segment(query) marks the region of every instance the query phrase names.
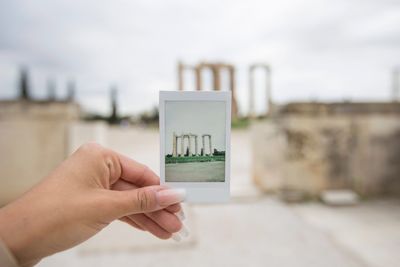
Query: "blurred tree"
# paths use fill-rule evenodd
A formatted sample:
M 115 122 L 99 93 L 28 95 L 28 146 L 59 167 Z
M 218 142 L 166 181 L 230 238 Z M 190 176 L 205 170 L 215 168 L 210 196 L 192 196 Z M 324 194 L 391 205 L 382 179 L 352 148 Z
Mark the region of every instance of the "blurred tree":
M 225 151 L 218 151 L 218 150 L 214 148 L 214 150 L 213 155 L 216 156 L 220 156 L 225 155 Z
M 53 78 L 49 78 L 47 81 L 47 88 L 48 100 L 53 101 L 56 99 L 56 86 L 55 82 Z
M 110 91 L 111 103 L 111 113 L 109 119 L 109 123 L 112 124 L 117 124 L 120 120 L 118 115 L 117 96 L 117 88 L 114 84 L 114 86 L 112 86 Z
M 149 125 L 158 125 L 159 118 L 159 114 L 158 107 L 156 106 L 151 109 L 153 110 L 147 111 L 139 115 L 139 120 L 143 123 Z
M 28 77 L 28 68 L 24 66 L 22 66 L 20 67 L 19 84 L 19 89 L 20 99 L 28 100 L 32 99 L 31 98 L 29 91 L 30 91 Z
M 69 80 L 67 83 L 67 101 L 72 102 L 75 100 L 76 86 L 76 84 L 74 80 Z

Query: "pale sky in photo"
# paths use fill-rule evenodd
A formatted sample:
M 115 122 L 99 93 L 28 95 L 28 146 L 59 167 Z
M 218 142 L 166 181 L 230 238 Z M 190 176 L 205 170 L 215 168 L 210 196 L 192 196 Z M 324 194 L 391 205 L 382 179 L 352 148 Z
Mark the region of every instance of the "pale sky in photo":
M 173 134 L 174 131 L 178 135 L 189 133 L 198 135 L 198 153 L 201 153 L 202 143 L 202 139 L 201 135 L 206 134 L 210 134 L 212 139 L 212 148 L 221 151 L 225 151 L 226 114 L 226 103 L 219 101 L 165 101 L 165 134 L 166 154 L 172 154 Z M 208 137 L 205 137 L 205 143 L 206 151 L 208 154 Z M 193 138 L 192 143 L 192 148 L 194 153 L 195 146 Z M 178 153 L 180 153 L 180 142 L 178 148 Z M 187 138 L 185 141 L 185 148 L 187 145 Z
M 16 96 L 17 67 L 21 64 L 30 66 L 34 97 L 41 98 L 46 96 L 45 85 L 48 77 L 53 77 L 57 84 L 57 93 L 60 97 L 65 95 L 65 84 L 68 79 L 75 79 L 78 87 L 77 98 L 85 109 L 106 113 L 110 111 L 108 89 L 112 83 L 118 86 L 121 112 L 126 114 L 145 110 L 157 105 L 159 90 L 177 90 L 176 64 L 179 59 L 191 64 L 204 60 L 223 61 L 234 64 L 237 68 L 237 96 L 240 111 L 246 112 L 248 105 L 247 68 L 252 63 L 266 63 L 272 66 L 272 86 L 274 99 L 280 103 L 298 100 L 340 101 L 344 100 L 373 101 L 386 101 L 390 99 L 391 73 L 394 66 L 400 65 L 400 0 L 246 0 L 196 1 L 174 0 L 167 1 L 157 0 L 110 1 L 42 0 L 33 1 L 15 0 L 0 0 L 0 99 L 9 99 Z M 256 110 L 263 112 L 265 100 L 261 74 L 258 73 Z

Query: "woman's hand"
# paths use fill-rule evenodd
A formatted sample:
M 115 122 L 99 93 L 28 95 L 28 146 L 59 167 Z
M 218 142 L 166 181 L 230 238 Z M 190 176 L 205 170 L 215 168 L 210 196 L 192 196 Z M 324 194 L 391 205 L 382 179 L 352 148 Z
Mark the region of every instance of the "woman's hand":
M 147 231 L 160 238 L 165 239 L 170 238 L 173 232 L 178 232 L 182 226 L 180 219 L 174 214 L 181 211 L 179 203 L 184 200 L 184 190 L 170 189 L 159 185 L 159 177 L 147 167 L 122 155 L 93 143 L 89 143 L 80 148 L 59 166 L 45 179 L 17 200 L 0 210 L 0 236 L 15 256 L 22 266 L 32 266 L 46 256 L 72 247 L 90 238 L 114 220 L 119 219 L 139 229 Z

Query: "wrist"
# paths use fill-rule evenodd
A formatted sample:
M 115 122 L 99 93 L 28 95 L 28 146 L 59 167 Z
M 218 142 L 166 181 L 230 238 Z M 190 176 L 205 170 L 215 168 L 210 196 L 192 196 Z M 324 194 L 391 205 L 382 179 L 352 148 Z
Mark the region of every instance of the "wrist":
M 28 218 L 24 217 L 26 214 L 16 211 L 17 207 L 14 208 L 12 204 L 0 209 L 0 238 L 13 256 L 16 260 L 20 266 L 32 266 L 39 261 L 30 257 L 28 252 L 29 250 L 29 246 L 32 242 L 29 241 L 32 235 L 29 232 L 29 225 Z
M 3 243 L 1 239 L 0 240 L 0 266 L 18 267 L 18 264 L 16 259 L 12 253 L 10 251 L 7 246 Z

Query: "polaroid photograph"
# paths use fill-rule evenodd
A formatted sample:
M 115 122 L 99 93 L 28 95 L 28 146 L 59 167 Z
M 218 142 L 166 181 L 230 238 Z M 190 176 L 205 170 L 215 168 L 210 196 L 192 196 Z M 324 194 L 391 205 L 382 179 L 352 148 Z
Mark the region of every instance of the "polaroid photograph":
M 175 188 L 185 188 L 187 193 L 186 202 L 205 202 L 209 203 L 227 201 L 230 193 L 230 138 L 231 116 L 231 92 L 183 92 L 161 91 L 159 100 L 160 122 L 160 173 L 161 183 Z

